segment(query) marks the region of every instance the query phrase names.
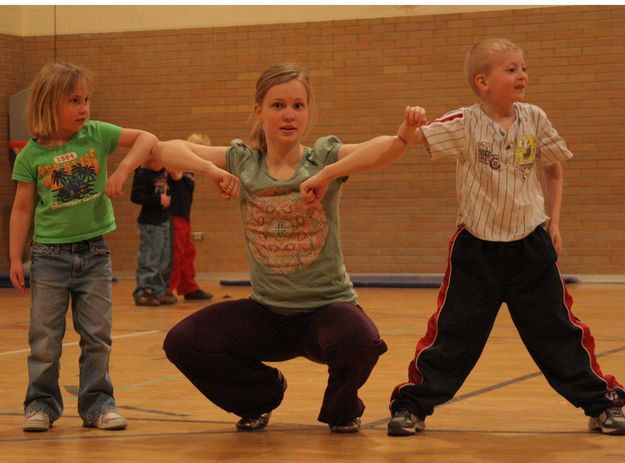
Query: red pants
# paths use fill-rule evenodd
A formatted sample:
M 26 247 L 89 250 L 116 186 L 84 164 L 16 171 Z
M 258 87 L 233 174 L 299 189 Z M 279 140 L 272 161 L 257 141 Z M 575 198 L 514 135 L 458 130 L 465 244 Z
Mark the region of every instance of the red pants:
M 194 263 L 196 255 L 196 250 L 191 238 L 191 228 L 190 223 L 186 218 L 174 216 L 172 219 L 173 223 L 173 234 L 172 239 L 173 243 L 172 266 L 169 286 L 169 290 L 173 292 L 174 290 L 180 295 L 185 295 L 199 289 L 199 287 L 195 280 L 195 270 Z

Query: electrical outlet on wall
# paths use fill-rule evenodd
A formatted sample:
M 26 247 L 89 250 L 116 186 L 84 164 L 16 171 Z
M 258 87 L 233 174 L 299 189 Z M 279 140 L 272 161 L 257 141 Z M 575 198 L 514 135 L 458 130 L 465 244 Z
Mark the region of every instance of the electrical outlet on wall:
M 203 241 L 204 237 L 204 232 L 192 232 L 191 235 L 192 240 L 195 241 Z

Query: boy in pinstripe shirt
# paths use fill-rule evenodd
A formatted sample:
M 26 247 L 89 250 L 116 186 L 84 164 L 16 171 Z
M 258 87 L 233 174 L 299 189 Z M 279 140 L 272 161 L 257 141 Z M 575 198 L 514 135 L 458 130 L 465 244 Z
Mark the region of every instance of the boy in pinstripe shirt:
M 559 226 L 563 176 L 561 162 L 573 156 L 540 107 L 522 102 L 528 82 L 523 52 L 516 44 L 504 39 L 487 39 L 471 48 L 467 55 L 466 70 L 469 83 L 481 101 L 473 106 L 453 111 L 421 128 L 421 141 L 432 158 L 453 156 L 457 158 L 456 181 L 458 202 L 457 230 L 450 241 L 448 265 L 438 298 L 438 309 L 428 322 L 427 333 L 418 341 L 415 357 L 409 366 L 409 379 L 393 389 L 390 406 L 392 416 L 388 424 L 388 434 L 392 436 L 411 435 L 424 428 L 425 417 L 433 413 L 434 407 L 452 398 L 479 359 L 501 305 L 506 302 L 514 323 L 527 349 L 553 388 L 588 416 L 590 429 L 608 434 L 625 435 L 625 420 L 621 408 L 624 404 L 625 389 L 613 376 L 602 374 L 594 352 L 594 341 L 589 329 L 571 313 L 572 298 L 568 293 L 557 265 L 557 256 L 561 249 Z M 544 166 L 549 208 L 546 212 L 537 171 L 538 161 Z

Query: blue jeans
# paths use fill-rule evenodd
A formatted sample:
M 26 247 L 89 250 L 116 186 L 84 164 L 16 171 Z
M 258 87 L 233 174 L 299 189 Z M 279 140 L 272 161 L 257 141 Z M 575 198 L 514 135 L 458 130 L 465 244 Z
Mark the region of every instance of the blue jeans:
M 24 403 L 25 412 L 41 411 L 49 415 L 52 421 L 59 418 L 63 411 L 63 402 L 59 384 L 59 373 L 62 342 L 66 328 L 66 313 L 71 300 L 73 325 L 80 338 L 78 413 L 87 425 L 93 423 L 100 414 L 115 408 L 112 383 L 109 374 L 109 362 L 111 350 L 112 303 L 112 271 L 109 251 L 101 236 L 90 240 L 68 244 L 46 244 L 34 243 L 31 250 L 32 258 L 30 277 L 32 301 L 30 313 L 29 343 L 31 351 L 28 360 L 29 382 Z
M 140 243 L 137 258 L 136 281 L 136 288 L 132 295 L 136 298 L 141 296 L 142 292 L 150 288 L 156 297 L 164 295 L 168 288 L 168 282 L 166 279 L 166 273 L 170 265 L 171 254 L 170 231 L 170 222 L 168 221 L 161 224 L 154 225 L 150 224 L 138 224 L 140 235 Z

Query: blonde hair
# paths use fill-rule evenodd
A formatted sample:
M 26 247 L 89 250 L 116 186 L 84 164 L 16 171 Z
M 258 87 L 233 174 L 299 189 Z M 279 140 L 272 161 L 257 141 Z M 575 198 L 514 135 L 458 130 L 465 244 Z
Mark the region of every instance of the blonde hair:
M 467 53 L 465 61 L 465 71 L 468 82 L 475 93 L 480 96 L 479 90 L 475 82 L 475 77 L 479 74 L 487 74 L 490 70 L 492 63 L 491 57 L 496 53 L 503 51 L 514 50 L 523 53 L 522 49 L 514 43 L 504 38 L 490 38 L 473 45 Z
M 212 144 L 212 142 L 209 136 L 204 134 L 196 133 L 192 133 L 187 139 L 187 141 L 191 143 L 209 146 L 213 145 Z
M 59 120 L 60 106 L 62 99 L 71 93 L 75 86 L 80 80 L 84 80 L 88 86 L 92 87 L 92 78 L 87 70 L 69 63 L 51 63 L 43 66 L 31 83 L 29 100 L 27 106 L 27 125 L 32 137 L 46 137 L 55 133 L 59 127 Z
M 268 91 L 273 87 L 290 81 L 296 79 L 303 84 L 307 92 L 307 103 L 309 107 L 312 105 L 313 96 L 308 71 L 296 63 L 281 63 L 273 64 L 266 68 L 257 80 L 256 84 L 255 101 L 256 105 L 261 106 Z M 256 120 L 252 128 L 250 135 L 250 143 L 252 147 L 260 150 L 266 153 L 267 149 L 267 144 L 263 127 L 261 122 Z

